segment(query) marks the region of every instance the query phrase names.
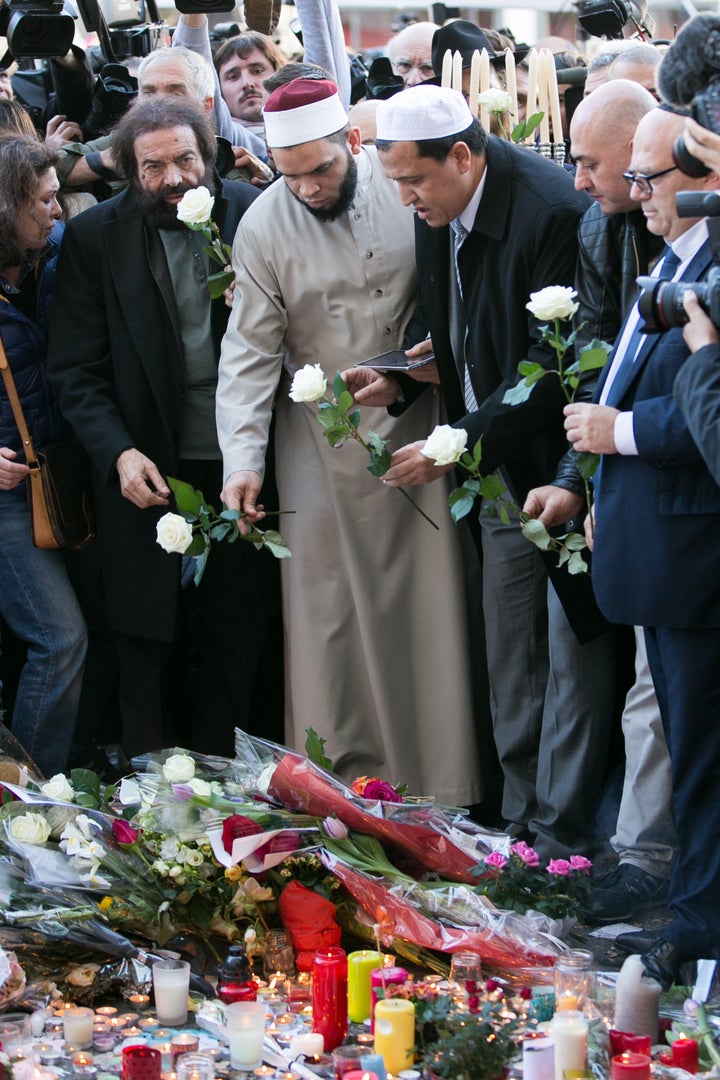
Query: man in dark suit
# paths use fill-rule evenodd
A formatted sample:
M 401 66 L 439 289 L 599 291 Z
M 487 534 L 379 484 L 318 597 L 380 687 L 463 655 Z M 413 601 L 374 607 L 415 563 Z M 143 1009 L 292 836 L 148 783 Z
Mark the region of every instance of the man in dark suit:
M 484 474 L 501 469 L 503 479 L 521 504 L 529 489 L 550 481 L 567 446 L 562 427 L 563 394 L 558 378 L 543 378 L 523 405 L 504 405 L 504 393 L 518 382 L 518 364 L 526 359 L 555 370 L 556 354 L 541 338 L 540 325 L 525 309 L 531 293 L 549 285 L 573 284 L 578 220 L 590 203 L 561 168 L 531 152 L 486 134 L 456 91 L 423 85 L 395 96 L 379 106 L 377 148 L 385 173 L 396 181 L 401 201 L 416 210 L 416 256 L 424 321 L 438 362 L 424 376 L 441 384 L 450 421 L 468 431 L 470 447 L 482 436 Z M 503 812 L 510 835 L 532 840 L 545 857 L 566 857 L 584 847 L 601 779 L 611 712 L 607 682 L 595 677 L 605 638 L 583 647 L 572 632 L 554 590 L 547 590 L 547 567 L 540 553 L 523 538 L 518 527 L 481 512 L 484 616 L 495 740 L 504 776 Z M 396 450 L 384 482 L 394 485 L 430 483 L 448 469 L 433 465 L 417 442 Z M 359 403 L 396 404 L 401 387 L 395 380 L 345 373 Z M 592 634 L 572 592 L 583 587 L 592 607 L 590 586 L 561 572 L 557 580 L 567 603 L 576 603 L 574 624 L 586 642 Z M 406 404 L 423 388 L 413 384 L 402 387 Z
M 207 285 L 210 268 L 205 238 L 177 221 L 177 207 L 185 191 L 203 185 L 216 195 L 212 214 L 226 243 L 232 241 L 239 219 L 258 193 L 246 183 L 216 182 L 213 171 L 217 143 L 208 116 L 185 98 L 152 97 L 139 100 L 122 120 L 114 136 L 114 148 L 130 184 L 127 191 L 75 218 L 66 232 L 67 245 L 57 274 L 48 368 L 53 389 L 95 467 L 95 510 L 110 624 L 117 633 L 120 653 L 123 746 L 128 756 L 187 739 L 164 695 L 172 652 L 179 635 L 181 607 L 181 557 L 164 553 L 155 541 L 155 524 L 169 503 L 168 474 L 201 488 L 217 509 L 223 476 L 213 413 L 217 366 L 228 310 L 222 298 L 211 302 Z M 214 546 L 189 619 L 197 652 L 199 750 L 225 754 L 233 753 L 233 728 L 260 714 L 259 690 L 264 665 L 270 668 L 261 715 L 269 719 L 282 716 L 277 688 L 280 682 L 279 584 L 274 559 L 244 543 Z M 186 707 L 182 691 L 173 708 Z
M 668 893 L 673 919 L 661 938 L 626 934 L 625 947 L 642 952 L 646 970 L 668 986 L 684 961 L 706 956 L 720 959 L 717 910 L 720 899 L 720 808 L 715 787 L 720 770 L 720 681 L 720 552 L 716 541 L 720 520 L 720 489 L 708 470 L 672 394 L 675 377 L 689 356 L 679 327 L 656 336 L 642 334 L 638 306 L 633 307 L 621 331 L 616 348 L 600 381 L 595 404 L 573 404 L 566 408 L 566 430 L 576 449 L 603 454 L 596 482 L 596 521 L 592 580 L 601 610 L 613 622 L 642 625 L 671 757 L 674 816 L 680 846 Z M 683 129 L 683 117 L 661 108 L 641 119 L 635 135 L 630 169 L 633 197 L 640 199 L 648 228 L 670 245 L 655 274 L 693 282 L 706 276 L 712 262 L 705 220 L 678 218 L 674 198 L 679 190 L 709 191 L 720 188 L 720 177 L 714 173 L 699 180 L 682 175 L 672 161 L 672 145 Z

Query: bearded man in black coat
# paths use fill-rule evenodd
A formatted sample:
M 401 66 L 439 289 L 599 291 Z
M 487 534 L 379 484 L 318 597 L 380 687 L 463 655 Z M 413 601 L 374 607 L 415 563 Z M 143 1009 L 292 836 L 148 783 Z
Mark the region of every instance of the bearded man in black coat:
M 225 242 L 231 243 L 240 218 L 259 192 L 246 183 L 217 181 L 213 169 L 217 143 L 209 120 L 199 107 L 183 98 L 140 98 L 115 129 L 113 149 L 130 184 L 126 192 L 72 219 L 58 270 L 48 364 L 51 386 L 94 466 L 94 491 L 97 532 L 110 625 L 117 634 L 120 655 L 123 746 L 128 756 L 159 748 L 181 735 L 167 697 L 172 657 L 181 628 L 181 556 L 166 554 L 156 543 L 156 523 L 172 501 L 166 477 L 178 477 L 201 489 L 217 510 L 222 478 L 214 415 L 217 362 L 228 313 L 223 297 L 211 301 L 206 282 L 211 269 L 203 235 L 179 222 L 176 209 L 185 192 L 203 185 L 214 195 L 212 215 Z M 282 717 L 279 581 L 273 557 L 242 542 L 213 546 L 203 580 L 190 605 L 198 684 L 198 750 L 233 755 L 233 726 L 247 727 L 261 707 L 266 723 Z M 277 738 L 283 731 L 265 727 L 261 733 Z

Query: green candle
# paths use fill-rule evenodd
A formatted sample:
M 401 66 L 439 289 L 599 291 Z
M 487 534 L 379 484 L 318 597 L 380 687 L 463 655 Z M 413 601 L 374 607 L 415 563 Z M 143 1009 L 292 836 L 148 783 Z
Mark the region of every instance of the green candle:
M 363 950 L 353 952 L 348 955 L 348 1017 L 352 1022 L 361 1023 L 370 1018 L 371 1012 L 371 988 L 370 979 L 371 971 L 382 967 L 383 961 L 382 955 L 378 951 Z

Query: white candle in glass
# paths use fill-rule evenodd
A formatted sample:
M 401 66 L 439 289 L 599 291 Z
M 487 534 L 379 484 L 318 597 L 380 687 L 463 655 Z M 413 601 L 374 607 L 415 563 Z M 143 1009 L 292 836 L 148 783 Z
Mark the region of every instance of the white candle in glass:
M 522 1068 L 523 1080 L 554 1080 L 555 1075 L 554 1068 L 554 1043 L 552 1038 L 546 1037 L 527 1039 L 522 1043 Z
M 262 1054 L 264 1034 L 264 1030 L 231 1030 L 229 1032 L 230 1061 L 233 1068 L 240 1069 L 251 1069 L 259 1066 L 262 1062 Z
M 162 960 L 154 963 L 152 969 L 155 1004 L 157 1019 L 161 1024 L 169 1026 L 181 1026 L 187 1020 L 190 967 L 189 962 L 177 960 Z
M 75 1007 L 65 1011 L 63 1015 L 63 1029 L 65 1042 L 79 1049 L 87 1049 L 92 1047 L 94 1019 L 93 1009 L 81 1007 Z

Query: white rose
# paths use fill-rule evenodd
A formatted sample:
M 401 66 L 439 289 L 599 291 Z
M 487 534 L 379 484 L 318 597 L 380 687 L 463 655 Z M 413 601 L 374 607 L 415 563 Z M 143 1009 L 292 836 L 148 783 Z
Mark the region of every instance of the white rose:
M 180 221 L 189 225 L 202 225 L 210 220 L 214 202 L 214 198 L 206 187 L 200 185 L 199 187 L 186 192 L 177 207 L 177 216 Z
M 183 554 L 189 546 L 192 540 L 192 527 L 184 518 L 177 514 L 167 512 L 158 522 L 156 528 L 157 543 L 167 552 Z
M 203 797 L 209 797 L 212 793 L 213 789 L 210 783 L 198 777 L 193 777 L 187 782 L 187 786 L 191 788 L 195 795 Z
M 198 867 L 202 865 L 204 861 L 203 853 L 196 849 L 186 849 L 185 863 L 189 866 L 194 867 Z
M 310 403 L 320 400 L 325 394 L 327 382 L 320 364 L 312 365 L 308 364 L 295 373 L 289 395 L 294 402 L 301 403 Z
M 43 815 L 35 812 L 29 812 L 12 818 L 9 827 L 9 834 L 12 839 L 19 842 L 37 845 L 42 845 L 48 840 L 51 830 L 49 824 Z
M 435 464 L 439 466 L 453 464 L 457 462 L 465 450 L 467 441 L 467 431 L 460 429 L 456 429 L 448 425 L 437 425 L 427 440 L 422 450 L 423 455 L 433 460 Z
M 66 802 L 71 802 L 74 797 L 74 790 L 71 784 L 63 774 L 60 773 L 55 775 L 47 782 L 40 787 L 40 791 L 49 798 L 57 801 Z
M 175 754 L 168 757 L 163 765 L 163 775 L 165 780 L 172 784 L 181 784 L 186 783 L 194 776 L 195 770 L 195 764 L 194 760 L 191 756 L 183 754 Z
M 508 92 L 499 88 L 490 88 L 478 95 L 478 105 L 485 108 L 492 113 L 501 113 L 509 111 L 511 106 L 511 99 Z
M 531 293 L 530 300 L 526 305 L 527 310 L 540 321 L 547 321 L 557 319 L 569 319 L 575 314 L 579 306 L 575 299 L 576 294 L 575 290 L 568 286 L 549 286 L 537 292 Z

